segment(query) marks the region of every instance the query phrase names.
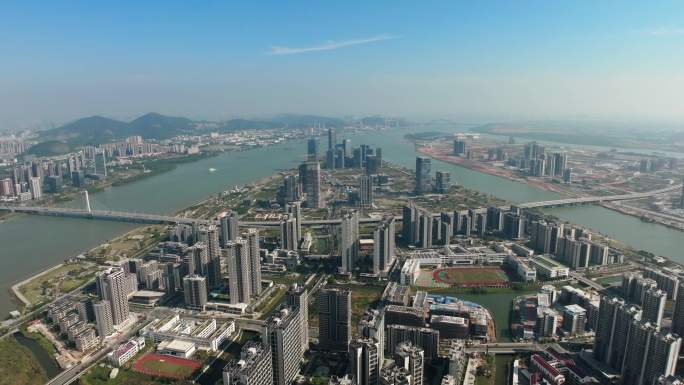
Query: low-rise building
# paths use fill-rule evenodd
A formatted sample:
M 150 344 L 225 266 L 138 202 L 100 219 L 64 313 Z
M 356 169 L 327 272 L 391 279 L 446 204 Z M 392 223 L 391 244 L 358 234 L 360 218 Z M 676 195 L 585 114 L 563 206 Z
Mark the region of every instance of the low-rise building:
M 77 349 L 81 352 L 85 352 L 90 350 L 98 346 L 100 340 L 99 339 L 96 332 L 94 328 L 88 328 L 74 338 L 75 345 Z
M 171 341 L 175 340 L 189 342 L 195 344 L 197 348 L 213 351 L 216 351 L 224 340 L 237 330 L 234 320 L 230 320 L 220 324 L 214 319 L 205 320 L 190 318 L 182 318 L 177 313 L 166 318 L 154 321 L 143 329 L 143 335 L 154 340 L 156 342 Z
M 538 256 L 530 260 L 531 265 L 536 269 L 537 275 L 546 279 L 553 279 L 564 278 L 569 276 L 569 268 L 557 262 L 548 256 L 543 254 L 542 256 Z
M 145 339 L 142 337 L 138 337 L 132 339 L 125 343 L 120 345 L 117 349 L 111 352 L 107 355 L 109 361 L 114 367 L 119 367 L 136 355 L 139 351 L 145 347 Z

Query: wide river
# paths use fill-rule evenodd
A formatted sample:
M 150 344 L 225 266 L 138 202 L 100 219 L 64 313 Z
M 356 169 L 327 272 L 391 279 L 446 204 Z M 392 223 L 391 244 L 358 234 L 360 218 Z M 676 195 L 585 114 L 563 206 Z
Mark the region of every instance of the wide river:
M 250 182 L 272 174 L 276 170 L 292 168 L 304 159 L 306 150 L 303 140 L 242 152 L 228 152 L 218 156 L 180 165 L 175 170 L 126 185 L 111 188 L 90 196 L 93 208 L 156 213 L 171 213 L 233 186 Z M 31 216 L 14 216 L 0 224 L 0 259 L 6 268 L 0 269 L 0 315 L 18 307 L 9 291 L 11 285 L 44 269 L 59 263 L 127 231 L 136 225 L 101 221 Z M 669 257 L 681 263 L 684 259 L 679 251 L 684 249 L 684 233 L 659 225 L 642 222 L 638 219 L 596 206 L 584 206 L 547 210 L 550 214 L 596 230 L 622 241 L 634 247 Z M 437 170 L 449 171 L 453 181 L 467 187 L 517 203 L 558 198 L 557 194 L 534 188 L 522 183 L 466 169 L 462 167 L 433 160 L 433 173 Z M 413 144 L 402 138 L 411 131 L 400 131 L 363 133 L 349 136 L 354 146 L 365 144 L 382 147 L 384 160 L 414 169 L 416 154 Z M 78 200 L 69 205 L 83 205 Z M 211 167 L 216 172 L 208 172 Z

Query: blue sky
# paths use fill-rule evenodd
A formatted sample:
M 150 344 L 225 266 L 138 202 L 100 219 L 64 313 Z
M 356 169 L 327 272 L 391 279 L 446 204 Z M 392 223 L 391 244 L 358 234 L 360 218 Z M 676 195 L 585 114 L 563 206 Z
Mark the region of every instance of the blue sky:
M 149 111 L 211 119 L 291 112 L 345 115 L 383 114 L 413 117 L 450 117 L 469 121 L 560 118 L 672 120 L 684 120 L 684 2 L 571 1 L 325 2 L 221 2 L 125 1 L 109 2 L 51 1 L 46 2 L 12 1 L 0 3 L 0 129 L 68 121 L 88 114 L 127 118 Z

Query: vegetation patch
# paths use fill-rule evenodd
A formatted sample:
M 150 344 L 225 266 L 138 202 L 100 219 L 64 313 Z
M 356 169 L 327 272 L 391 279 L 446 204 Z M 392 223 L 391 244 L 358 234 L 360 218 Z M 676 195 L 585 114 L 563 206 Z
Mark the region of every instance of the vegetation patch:
M 47 375 L 38 363 L 29 350 L 18 343 L 14 338 L 7 337 L 0 340 L 0 385 L 35 385 L 44 384 L 47 380 Z

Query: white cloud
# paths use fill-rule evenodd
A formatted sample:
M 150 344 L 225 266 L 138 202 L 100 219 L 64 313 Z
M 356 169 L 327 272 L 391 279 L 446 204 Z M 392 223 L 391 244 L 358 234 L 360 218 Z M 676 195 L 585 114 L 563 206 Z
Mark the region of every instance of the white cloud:
M 648 34 L 652 36 L 684 36 L 684 27 L 660 27 L 647 31 Z
M 340 41 L 328 41 L 322 44 L 308 47 L 301 47 L 273 46 L 268 54 L 275 55 L 285 55 L 306 53 L 320 51 L 334 50 L 346 47 L 384 41 L 398 38 L 398 36 L 385 34 L 379 35 L 364 38 L 344 40 Z

